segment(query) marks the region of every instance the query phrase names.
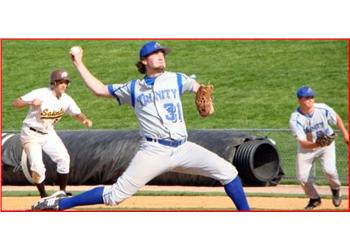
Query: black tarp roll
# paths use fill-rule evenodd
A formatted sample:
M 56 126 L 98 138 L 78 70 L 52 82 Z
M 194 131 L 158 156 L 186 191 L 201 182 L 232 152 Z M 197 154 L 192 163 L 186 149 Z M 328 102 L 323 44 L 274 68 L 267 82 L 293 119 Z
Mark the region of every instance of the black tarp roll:
M 137 131 L 97 131 L 77 131 L 57 132 L 67 148 L 71 158 L 71 167 L 68 185 L 86 185 L 113 184 L 125 170 L 138 149 L 141 138 Z M 189 140 L 198 144 L 217 154 L 235 165 L 244 184 L 255 186 L 277 185 L 283 175 L 279 155 L 276 147 L 268 138 L 249 135 L 250 134 L 228 130 L 194 130 L 189 132 Z M 3 134 L 2 163 L 2 185 L 28 185 L 30 181 L 29 164 L 23 157 L 19 134 Z M 212 186 L 221 185 L 216 181 L 206 177 L 170 172 L 159 176 L 149 183 L 153 185 L 180 185 L 203 186 Z M 43 160 L 46 167 L 46 184 L 51 185 L 56 184 L 56 164 L 43 152 Z

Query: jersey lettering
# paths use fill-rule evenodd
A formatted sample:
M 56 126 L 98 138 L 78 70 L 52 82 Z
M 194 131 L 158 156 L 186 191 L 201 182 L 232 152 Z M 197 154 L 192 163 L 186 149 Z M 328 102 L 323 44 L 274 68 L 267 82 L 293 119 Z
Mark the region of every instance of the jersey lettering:
M 310 127 L 307 127 L 305 130 L 306 134 L 307 133 L 319 130 L 320 129 L 324 128 L 324 123 L 322 122 L 320 122 Z
M 153 103 L 155 98 L 156 101 L 167 99 L 176 99 L 177 97 L 177 90 L 175 89 L 165 89 L 163 90 L 155 91 L 154 93 L 142 94 L 137 97 L 137 101 L 139 102 L 141 106 L 146 106 L 150 103 Z
M 64 111 L 62 107 L 59 111 L 49 111 L 48 109 L 44 109 L 41 113 L 40 115 L 41 117 L 39 118 L 44 119 L 58 119 L 62 117 L 64 113 Z

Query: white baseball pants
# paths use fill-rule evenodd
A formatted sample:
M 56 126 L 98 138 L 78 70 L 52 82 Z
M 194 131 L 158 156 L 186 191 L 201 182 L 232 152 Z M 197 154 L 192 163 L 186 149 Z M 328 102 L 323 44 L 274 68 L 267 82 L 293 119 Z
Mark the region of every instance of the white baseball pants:
M 55 131 L 53 131 L 47 134 L 41 134 L 37 132 L 31 130 L 26 126 L 22 128 L 20 137 L 22 145 L 29 160 L 31 172 L 35 172 L 35 178 L 33 178 L 34 183 L 41 184 L 45 179 L 45 174 L 46 170 L 45 166 L 43 162 L 42 151 L 44 151 L 57 165 L 57 172 L 61 174 L 65 174 L 69 173 L 70 161 L 70 157 L 66 148 L 62 141 L 58 136 Z
M 336 166 L 336 162 L 335 141 L 331 145 L 313 150 L 309 150 L 303 149 L 299 147 L 297 155 L 296 166 L 296 170 L 297 178 L 300 182 L 303 189 L 306 195 L 310 198 L 314 199 L 320 197 L 315 187 L 315 178 L 314 173 L 313 164 L 316 159 L 319 159 L 323 170 L 331 188 L 336 190 L 339 189 L 341 184 L 339 178 Z
M 228 184 L 236 177 L 238 173 L 236 169 L 231 163 L 220 157 L 216 154 L 194 143 L 188 141 L 177 147 L 164 146 L 156 142 L 151 142 L 143 141 L 139 150 L 134 157 L 129 166 L 113 185 L 104 188 L 103 197 L 105 205 L 115 205 L 120 203 L 134 194 L 141 188 L 154 178 L 163 173 L 170 171 L 205 176 L 220 181 L 222 185 Z

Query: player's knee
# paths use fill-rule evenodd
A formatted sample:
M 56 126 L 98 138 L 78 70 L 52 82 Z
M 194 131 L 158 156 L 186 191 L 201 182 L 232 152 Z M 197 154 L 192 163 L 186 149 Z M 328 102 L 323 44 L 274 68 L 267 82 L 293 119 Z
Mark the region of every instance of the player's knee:
M 57 165 L 57 172 L 62 174 L 66 174 L 69 173 L 70 167 L 70 157 L 68 153 L 63 155 L 62 156 L 62 157 L 56 161 Z
M 296 178 L 300 183 L 307 179 L 307 176 L 301 173 L 299 172 L 301 171 L 296 171 Z
M 43 182 L 45 179 L 45 174 L 46 170 L 45 167 L 41 167 L 43 168 L 38 168 L 32 169 L 32 174 L 31 172 L 32 179 L 35 184 L 39 184 Z
M 337 172 L 338 171 L 329 171 L 325 172 L 325 174 L 328 180 L 339 181 L 339 176 Z
M 116 183 L 115 182 L 112 186 L 104 188 L 103 199 L 105 204 L 107 205 L 111 205 L 111 206 L 120 204 L 122 202 L 130 197 L 138 191 L 144 184 L 136 183 L 128 176 L 124 174 L 123 175 L 119 177 Z
M 298 180 L 301 186 L 305 186 L 309 183 L 311 182 L 307 179 L 309 178 L 301 177 L 297 177 Z
M 338 175 L 336 168 L 331 168 L 333 169 L 325 169 L 324 171 L 327 176 L 332 177 L 337 177 Z
M 223 177 L 220 181 L 222 185 L 225 185 L 229 183 L 233 180 L 238 176 L 238 172 L 236 168 L 232 165 L 225 167 L 225 172 L 223 173 Z

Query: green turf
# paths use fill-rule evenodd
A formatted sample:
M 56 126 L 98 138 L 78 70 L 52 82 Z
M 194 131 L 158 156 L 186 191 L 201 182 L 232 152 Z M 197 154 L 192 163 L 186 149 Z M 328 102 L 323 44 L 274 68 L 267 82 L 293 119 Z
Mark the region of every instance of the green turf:
M 348 121 L 348 41 L 334 40 L 283 40 L 219 41 L 215 40 L 199 41 L 163 40 L 161 44 L 171 47 L 172 51 L 167 58 L 168 70 L 189 74 L 197 74 L 199 83 L 210 81 L 215 86 L 214 99 L 216 113 L 212 117 L 205 119 L 199 117 L 195 108 L 193 95 L 187 93 L 183 98 L 184 113 L 188 129 L 217 129 L 288 128 L 289 115 L 297 106 L 295 95 L 296 89 L 303 84 L 309 84 L 317 93 L 316 102 L 326 102 L 339 113 L 347 127 Z M 81 45 L 84 49 L 85 63 L 94 75 L 105 83 L 116 82 L 121 83 L 140 77 L 134 65 L 138 58 L 138 50 L 145 41 L 91 41 L 85 40 L 33 41 L 2 40 L 2 130 L 19 130 L 27 109 L 15 110 L 11 105 L 14 99 L 35 88 L 47 86 L 50 71 L 55 68 L 64 67 L 70 72 L 73 81 L 68 92 L 76 101 L 89 118 L 93 120 L 95 129 L 137 129 L 137 123 L 132 108 L 124 106 L 118 107 L 115 101 L 96 97 L 85 87 L 71 63 L 68 52 L 72 45 Z M 295 150 L 296 143 L 288 133 L 284 135 L 271 134 L 283 151 L 284 167 L 287 176 L 293 178 L 282 180 L 287 183 L 295 183 Z M 348 184 L 347 150 L 339 135 L 337 148 L 339 161 L 338 166 L 343 183 Z M 79 123 L 66 116 L 56 126 L 56 130 L 84 129 Z M 318 176 L 323 176 L 319 169 Z M 324 178 L 321 183 L 325 183 Z
M 215 88 L 214 96 L 216 109 L 215 115 L 207 120 L 199 118 L 193 104 L 193 96 L 188 94 L 184 98 L 184 110 L 188 128 L 287 128 L 289 116 L 296 106 L 295 91 L 302 84 L 308 84 L 316 90 L 318 101 L 327 103 L 336 109 L 347 122 L 347 41 L 161 41 L 165 45 L 174 49 L 168 57 L 168 70 L 183 72 L 187 74 L 196 74 L 201 82 L 211 81 Z M 131 108 L 116 106 L 113 100 L 98 99 L 86 89 L 70 62 L 68 51 L 71 46 L 77 44 L 84 48 L 85 63 L 96 76 L 104 82 L 123 82 L 140 77 L 134 65 L 137 60 L 138 49 L 145 41 L 18 41 L 4 40 L 3 45 L 3 129 L 19 129 L 26 111 L 15 111 L 11 106 L 12 100 L 34 88 L 47 86 L 49 72 L 56 67 L 64 67 L 71 73 L 73 81 L 69 93 L 94 122 L 95 128 L 136 128 L 137 124 Z M 57 129 L 81 128 L 79 124 L 67 118 L 57 124 Z

